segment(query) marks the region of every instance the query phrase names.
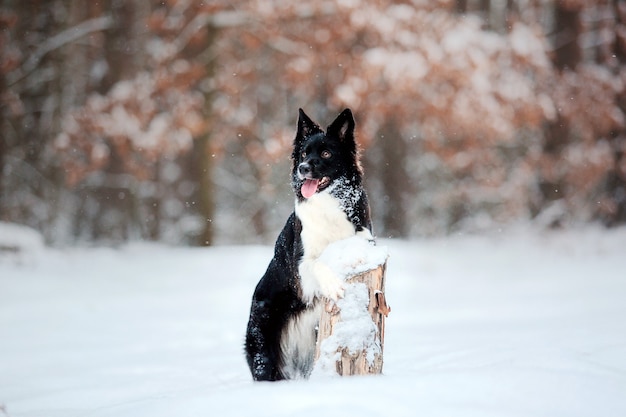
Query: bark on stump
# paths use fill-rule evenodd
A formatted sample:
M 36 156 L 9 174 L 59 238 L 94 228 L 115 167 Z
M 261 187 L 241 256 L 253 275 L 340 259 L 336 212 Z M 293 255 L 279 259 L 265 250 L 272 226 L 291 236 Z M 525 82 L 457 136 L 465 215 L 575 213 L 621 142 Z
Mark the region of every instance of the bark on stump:
M 366 340 L 363 349 L 351 352 L 347 346 L 338 346 L 335 367 L 337 374 L 342 376 L 355 375 L 382 374 L 385 323 L 385 319 L 391 309 L 386 303 L 384 294 L 385 284 L 386 261 L 375 269 L 358 274 L 346 279 L 346 299 L 350 288 L 349 284 L 361 283 L 366 286 L 369 297 L 369 303 L 367 308 L 376 331 L 369 336 L 372 340 Z M 334 302 L 330 301 L 325 304 L 319 324 L 315 357 L 316 362 L 320 357 L 322 345 L 324 341 L 334 334 L 338 324 L 342 322 L 341 311 Z M 375 352 L 368 351 L 368 347 L 378 346 Z

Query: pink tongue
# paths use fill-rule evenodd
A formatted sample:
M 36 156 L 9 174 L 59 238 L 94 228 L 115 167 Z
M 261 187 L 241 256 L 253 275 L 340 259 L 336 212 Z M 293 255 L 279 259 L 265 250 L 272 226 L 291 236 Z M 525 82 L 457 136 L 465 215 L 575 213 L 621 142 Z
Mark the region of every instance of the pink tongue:
M 304 197 L 308 199 L 316 193 L 319 181 L 320 180 L 314 179 L 306 179 L 303 184 L 301 188 L 301 192 L 303 196 Z

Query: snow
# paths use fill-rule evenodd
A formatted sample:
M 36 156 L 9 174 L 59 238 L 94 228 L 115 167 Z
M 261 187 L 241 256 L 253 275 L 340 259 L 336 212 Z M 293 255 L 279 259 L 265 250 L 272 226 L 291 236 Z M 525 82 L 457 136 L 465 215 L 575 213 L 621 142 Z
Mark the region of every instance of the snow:
M 44 238 L 37 231 L 26 226 L 10 223 L 0 221 L 0 259 L 5 255 L 11 256 L 12 260 L 21 260 L 24 256 L 28 257 L 44 250 Z
M 374 269 L 385 262 L 389 255 L 389 250 L 387 246 L 382 245 L 374 245 L 361 236 L 358 235 L 331 243 L 320 256 L 319 260 L 325 264 L 342 278 L 346 279 L 354 275 Z
M 276 383 L 252 383 L 243 354 L 243 341 L 251 294 L 272 255 L 272 247 L 173 248 L 138 243 L 120 248 L 36 249 L 16 263 L 9 251 L 0 258 L 0 413 L 13 417 L 106 416 L 330 416 L 565 416 L 626 416 L 626 229 L 606 231 L 593 229 L 556 232 L 510 231 L 488 236 L 459 236 L 443 239 L 378 242 L 389 250 L 386 297 L 393 309 L 386 322 L 384 375 L 372 377 L 326 378 Z

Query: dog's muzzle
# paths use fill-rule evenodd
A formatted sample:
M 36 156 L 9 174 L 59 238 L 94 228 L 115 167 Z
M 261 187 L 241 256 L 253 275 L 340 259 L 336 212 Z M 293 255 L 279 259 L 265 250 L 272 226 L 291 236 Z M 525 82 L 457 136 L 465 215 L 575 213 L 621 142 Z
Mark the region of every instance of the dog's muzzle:
M 311 165 L 308 162 L 304 162 L 298 165 L 298 172 L 300 179 L 304 179 L 309 178 L 311 177 L 312 169 Z

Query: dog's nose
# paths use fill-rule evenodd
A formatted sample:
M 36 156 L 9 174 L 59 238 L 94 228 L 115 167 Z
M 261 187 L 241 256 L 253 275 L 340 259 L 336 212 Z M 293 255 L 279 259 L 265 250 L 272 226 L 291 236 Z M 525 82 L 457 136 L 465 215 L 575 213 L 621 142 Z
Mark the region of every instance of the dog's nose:
M 301 163 L 298 168 L 298 170 L 301 176 L 305 176 L 310 174 L 311 172 L 311 166 L 307 163 Z

